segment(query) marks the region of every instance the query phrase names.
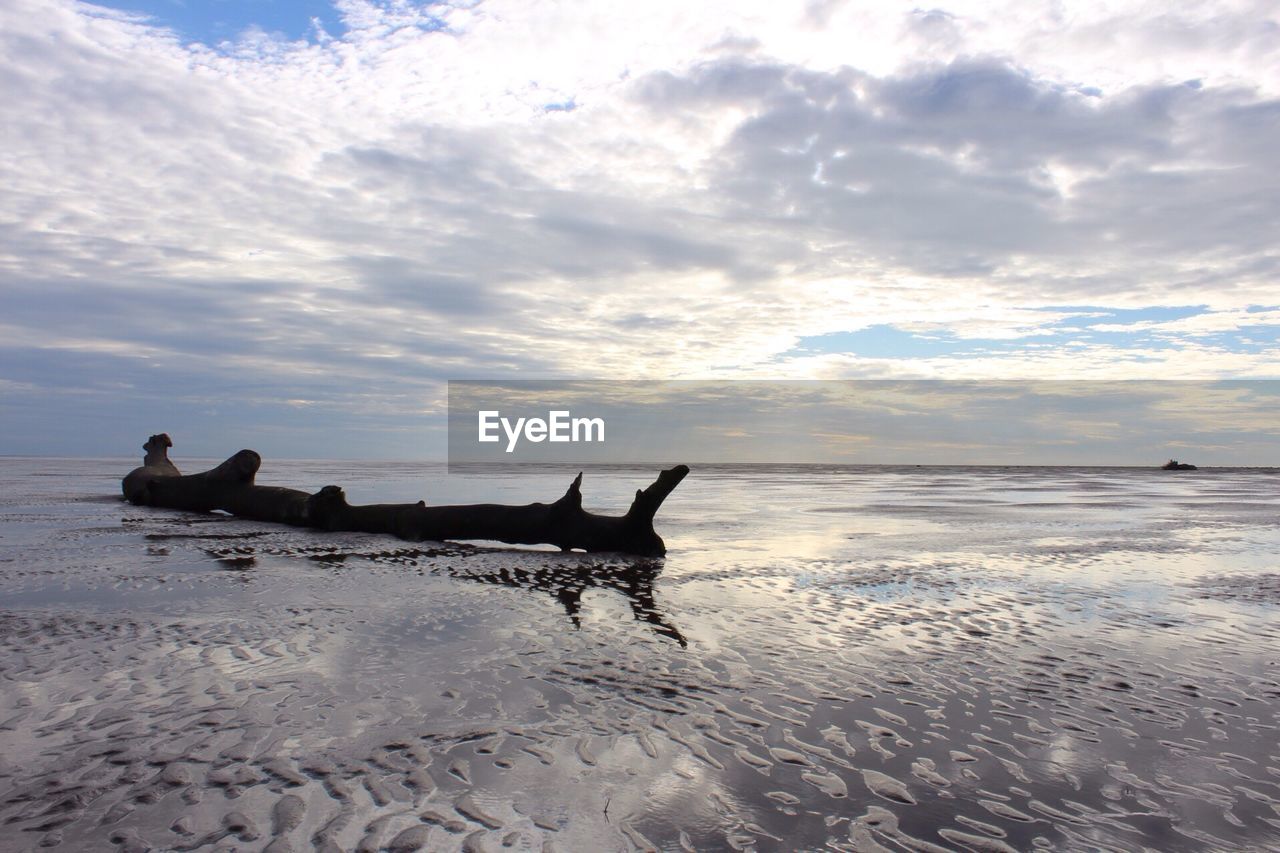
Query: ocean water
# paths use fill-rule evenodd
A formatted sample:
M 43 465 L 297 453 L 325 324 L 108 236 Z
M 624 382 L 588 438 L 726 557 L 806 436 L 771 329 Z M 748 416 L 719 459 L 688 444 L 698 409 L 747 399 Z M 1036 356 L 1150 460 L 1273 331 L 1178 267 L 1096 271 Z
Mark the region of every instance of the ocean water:
M 480 544 L 411 543 L 363 534 L 330 534 L 121 504 L 117 482 L 137 461 L 0 459 L 0 849 L 331 850 L 1273 850 L 1280 840 L 1280 472 L 1261 469 L 954 468 L 695 465 L 655 522 L 670 551 L 662 561 Z M 516 467 L 449 474 L 438 464 L 266 461 L 258 481 L 312 490 L 337 482 L 353 501 L 525 502 L 558 498 L 577 469 Z M 620 513 L 657 468 L 590 467 L 582 488 L 589 510 Z

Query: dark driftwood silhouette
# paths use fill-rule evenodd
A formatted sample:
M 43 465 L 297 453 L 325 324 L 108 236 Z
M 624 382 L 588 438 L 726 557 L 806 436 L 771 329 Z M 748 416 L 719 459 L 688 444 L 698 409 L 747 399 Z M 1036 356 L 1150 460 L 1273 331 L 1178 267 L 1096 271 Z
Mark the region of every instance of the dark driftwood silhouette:
M 131 501 L 144 489 L 148 480 L 153 477 L 175 476 L 180 474 L 179 470 L 167 457 L 167 448 L 173 446 L 169 436 L 163 433 L 150 436 L 143 448 L 146 452 L 142 466 L 131 471 L 122 481 L 122 488 L 125 498 Z
M 690 471 L 684 464 L 661 472 L 657 480 L 644 490 L 638 490 L 628 512 L 622 516 L 602 516 L 583 510 L 580 472 L 564 496 L 550 504 L 535 503 L 522 506 L 487 504 L 428 507 L 424 503 L 351 506 L 338 486 L 327 486 L 314 494 L 287 488 L 257 485 L 254 481 L 262 459 L 253 450 L 242 450 L 209 472 L 183 476 L 167 457 L 170 438 L 162 433 L 148 440 L 145 464 L 125 477 L 121 485 L 126 498 L 135 504 L 203 512 L 221 510 L 242 518 L 336 531 L 358 531 L 389 534 L 411 541 L 471 539 L 495 540 L 511 544 L 553 544 L 564 550 L 580 549 L 592 552 L 614 551 L 653 557 L 665 555 L 665 544 L 653 528 L 653 518 L 665 499 Z

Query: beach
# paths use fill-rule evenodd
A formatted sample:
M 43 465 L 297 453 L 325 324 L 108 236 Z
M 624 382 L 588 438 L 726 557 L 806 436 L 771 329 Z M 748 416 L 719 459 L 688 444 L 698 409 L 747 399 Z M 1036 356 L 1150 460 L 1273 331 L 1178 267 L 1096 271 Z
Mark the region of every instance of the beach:
M 0 848 L 7 850 L 845 850 L 1268 850 L 1280 845 L 1280 471 L 1245 469 L 696 465 L 654 521 L 669 550 L 663 561 L 484 544 L 412 543 L 377 535 L 321 532 L 123 504 L 118 482 L 136 460 L 0 458 Z M 442 464 L 265 460 L 258 482 L 312 490 L 336 482 L 353 502 L 520 503 L 559 498 L 579 468 L 511 465 L 449 474 Z M 589 466 L 582 487 L 587 509 L 618 514 L 662 466 Z

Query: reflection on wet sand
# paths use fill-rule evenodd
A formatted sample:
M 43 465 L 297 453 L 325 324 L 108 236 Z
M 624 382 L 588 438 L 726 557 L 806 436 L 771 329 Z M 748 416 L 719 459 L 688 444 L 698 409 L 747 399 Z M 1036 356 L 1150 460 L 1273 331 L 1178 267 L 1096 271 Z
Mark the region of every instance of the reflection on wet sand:
M 675 640 L 682 647 L 687 647 L 686 639 L 676 626 L 668 620 L 655 601 L 654 582 L 663 570 L 664 560 L 618 554 L 610 561 L 602 561 L 598 557 L 546 555 L 546 562 L 531 565 L 503 564 L 501 556 L 507 549 L 483 551 L 465 546 L 451 546 L 434 549 L 408 548 L 367 552 L 327 550 L 305 554 L 313 561 L 337 564 L 356 558 L 370 561 L 391 560 L 398 562 L 417 561 L 435 557 L 486 553 L 494 556 L 498 565 L 478 565 L 476 560 L 465 560 L 445 565 L 443 571 L 453 578 L 549 594 L 561 604 L 576 630 L 581 628 L 582 595 L 594 589 L 617 591 L 625 597 L 635 620 L 649 625 L 656 634 Z M 251 544 L 205 550 L 213 559 L 229 569 L 244 570 L 257 565 L 256 550 Z M 518 559 L 526 563 L 531 555 L 526 551 Z
M 450 572 L 452 577 L 551 594 L 563 607 L 576 629 L 581 627 L 580 614 L 584 592 L 594 589 L 612 590 L 621 593 L 626 599 L 635 620 L 649 625 L 655 633 L 674 640 L 682 647 L 687 647 L 687 641 L 678 628 L 667 619 L 655 602 L 654 582 L 663 569 L 663 560 L 620 558 L 614 563 L 577 561 L 533 567 L 503 567 L 493 571 L 481 572 L 467 571 L 465 566 Z
M 1279 603 L 1280 501 L 1270 474 L 1204 471 L 1197 483 L 1119 471 L 797 471 L 765 469 L 695 475 L 667 518 L 669 557 L 659 562 L 446 544 L 412 548 L 378 537 L 275 530 L 225 518 L 156 514 L 58 495 L 16 500 L 26 480 L 0 488 L 0 581 L 0 838 L 19 849 L 474 850 L 1259 850 L 1280 847 Z M 66 496 L 87 490 L 69 471 Z

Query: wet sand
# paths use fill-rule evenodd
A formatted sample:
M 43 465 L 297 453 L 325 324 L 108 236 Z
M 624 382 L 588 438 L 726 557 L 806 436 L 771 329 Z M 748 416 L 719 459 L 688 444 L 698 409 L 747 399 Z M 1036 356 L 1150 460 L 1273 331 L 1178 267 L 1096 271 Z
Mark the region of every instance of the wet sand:
M 695 467 L 656 521 L 671 551 L 665 561 L 405 542 L 356 534 L 320 534 L 209 516 L 127 507 L 112 496 L 129 461 L 0 461 L 0 849 L 338 850 L 1263 850 L 1280 848 L 1280 475 L 1264 471 L 1157 472 L 1096 469 L 852 469 Z M 445 479 L 440 468 L 267 462 L 261 480 L 305 488 L 343 482 L 354 500 L 554 499 L 575 472 L 542 470 Z M 653 469 L 588 470 L 583 494 L 592 509 L 619 509 Z

